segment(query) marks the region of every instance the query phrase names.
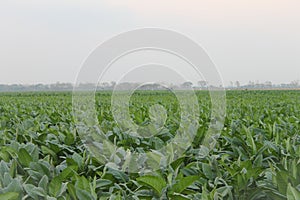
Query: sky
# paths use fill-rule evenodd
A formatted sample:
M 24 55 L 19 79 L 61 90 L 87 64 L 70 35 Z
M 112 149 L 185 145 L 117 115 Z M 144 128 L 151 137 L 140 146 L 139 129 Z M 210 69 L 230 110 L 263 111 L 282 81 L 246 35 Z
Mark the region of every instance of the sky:
M 217 67 L 225 85 L 229 85 L 231 81 L 238 81 L 245 85 L 248 81 L 260 82 L 271 81 L 275 83 L 286 83 L 300 79 L 300 0 L 294 0 L 205 0 L 159 0 L 61 0 L 29 0 L 25 1 L 9 0 L 0 0 L 0 84 L 28 84 L 66 82 L 74 83 L 84 61 L 95 48 L 103 42 L 123 32 L 146 27 L 154 27 L 173 30 L 189 37 L 202 46 Z M 106 74 L 107 80 L 114 79 L 113 74 Z M 142 76 L 127 76 L 137 80 Z M 163 69 L 162 73 L 168 75 Z

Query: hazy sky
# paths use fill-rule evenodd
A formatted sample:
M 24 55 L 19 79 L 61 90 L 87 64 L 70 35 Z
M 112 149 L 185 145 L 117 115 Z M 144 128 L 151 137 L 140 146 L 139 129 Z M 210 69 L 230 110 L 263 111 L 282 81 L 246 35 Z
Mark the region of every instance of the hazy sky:
M 81 64 L 93 49 L 102 42 L 109 38 L 122 32 L 138 28 L 149 27 L 167 28 L 184 34 L 193 39 L 203 47 L 217 66 L 226 84 L 238 80 L 242 83 L 246 83 L 250 80 L 263 82 L 269 80 L 275 83 L 288 82 L 300 79 L 300 0 L 217 0 L 184 0 L 94 0 L 84 0 L 80 1 L 72 0 L 28 0 L 24 1 L 8 0 L 0 0 L 0 83 L 31 83 L 74 82 Z

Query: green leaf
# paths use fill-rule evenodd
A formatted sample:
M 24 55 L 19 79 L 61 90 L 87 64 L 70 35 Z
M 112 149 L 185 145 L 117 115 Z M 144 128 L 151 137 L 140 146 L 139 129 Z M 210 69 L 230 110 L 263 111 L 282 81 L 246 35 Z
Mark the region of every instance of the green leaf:
M 43 188 L 37 187 L 33 186 L 35 185 L 29 184 L 25 184 L 24 187 L 25 191 L 27 192 L 29 196 L 35 199 L 37 199 L 38 196 L 43 197 L 47 196 L 46 195 L 46 193 Z
M 54 177 L 50 183 L 49 186 L 49 192 L 52 196 L 57 197 L 62 193 L 63 188 L 63 184 L 59 176 L 55 177 Z
M 101 180 L 97 180 L 96 183 L 96 188 L 101 188 L 112 184 L 112 181 L 111 180 L 103 179 L 99 179 Z
M 212 169 L 210 165 L 206 163 L 202 163 L 202 169 L 205 176 L 211 180 L 213 179 L 213 174 Z
M 50 155 L 55 159 L 57 159 L 57 156 L 55 152 L 49 148 L 45 146 L 41 146 L 41 150 L 44 155 Z
M 256 167 L 261 167 L 262 165 L 263 155 L 261 154 L 259 154 L 255 159 L 253 163 L 253 166 Z
M 17 200 L 19 196 L 19 194 L 15 192 L 6 192 L 8 193 L 0 194 L 0 199 L 3 200 Z
M 23 192 L 23 187 L 22 189 L 21 181 L 16 179 L 13 179 L 10 183 L 5 189 L 5 192 L 16 192 L 20 194 Z
M 298 190 L 291 186 L 291 184 L 289 183 L 287 188 L 287 192 L 286 197 L 287 195 L 287 200 L 299 200 L 300 198 L 300 192 Z
M 21 148 L 18 153 L 18 158 L 21 164 L 26 167 L 29 167 L 30 163 L 31 162 L 33 161 L 32 157 L 30 155 L 26 150 L 27 149 Z
M 90 191 L 90 182 L 83 176 L 79 177 L 78 177 L 76 182 L 75 187 L 78 188 L 85 190 Z
M 127 175 L 123 172 L 118 170 L 110 169 L 107 171 L 107 174 L 109 174 L 113 175 L 114 178 L 121 182 L 126 183 L 129 179 Z
M 243 126 L 245 132 L 247 137 L 246 141 L 249 146 L 251 146 L 252 150 L 252 153 L 255 155 L 257 152 L 257 148 L 255 142 L 251 133 L 249 129 L 250 128 L 248 128 L 245 126 Z
M 6 162 L 2 161 L 0 163 L 0 176 L 4 176 L 5 173 L 10 171 L 9 170 L 9 169 Z
M 66 134 L 65 143 L 67 145 L 72 145 L 74 143 L 75 139 L 74 135 L 72 133 L 68 133 Z
M 47 188 L 48 182 L 49 181 L 47 176 L 45 174 L 40 181 L 38 185 L 39 187 L 44 189 L 46 192 Z
M 11 165 L 10 168 L 10 174 L 12 178 L 13 176 L 13 179 L 16 175 L 17 171 L 17 164 L 16 160 L 13 160 Z
M 3 180 L 3 186 L 8 186 L 9 184 L 10 183 L 11 183 L 13 179 L 12 178 L 8 172 L 5 172 Z
M 83 164 L 83 157 L 77 153 L 75 153 L 72 155 L 72 159 L 76 162 L 79 167 L 81 167 Z
M 286 190 L 287 192 L 288 180 L 288 176 L 289 176 L 287 172 L 285 171 L 278 171 L 276 175 L 276 179 L 278 190 L 281 194 L 285 194 Z
M 78 199 L 83 200 L 95 200 L 95 199 L 88 191 L 77 188 L 76 189 L 76 194 L 78 198 Z
M 70 183 L 67 185 L 68 192 L 70 195 L 72 199 L 77 200 L 76 190 L 74 185 Z
M 70 166 L 66 168 L 59 174 L 59 176 L 61 181 L 65 181 L 66 179 L 72 177 L 75 173 L 76 175 L 77 168 L 79 167 L 75 166 Z
M 192 199 L 184 195 L 180 194 L 174 194 L 170 195 L 171 198 L 169 199 L 176 200 L 188 200 Z
M 173 170 L 175 170 L 184 162 L 185 158 L 186 157 L 183 157 L 179 158 L 171 163 L 171 168 L 172 166 Z
M 146 186 L 150 186 L 151 188 L 155 190 L 155 192 L 159 195 L 161 195 L 162 191 L 166 186 L 166 181 L 160 176 L 155 176 L 148 175 L 144 176 L 137 178 L 137 181 Z
M 184 177 L 179 179 L 173 186 L 171 190 L 177 193 L 181 193 L 182 192 L 189 186 L 195 182 L 195 181 L 200 179 L 200 177 L 198 176 L 187 176 L 189 177 Z

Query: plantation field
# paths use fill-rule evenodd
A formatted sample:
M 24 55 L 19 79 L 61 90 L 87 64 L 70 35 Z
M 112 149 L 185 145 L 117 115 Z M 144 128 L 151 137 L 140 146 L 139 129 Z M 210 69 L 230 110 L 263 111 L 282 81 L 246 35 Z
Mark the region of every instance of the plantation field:
M 198 91 L 197 95 L 199 103 L 199 128 L 193 142 L 183 155 L 167 166 L 151 172 L 131 173 L 113 168 L 101 162 L 94 155 L 89 152 L 79 136 L 72 114 L 72 93 L 64 92 L 12 93 L 0 93 L 0 200 L 29 199 L 43 199 L 47 200 L 64 199 L 86 200 L 93 199 L 175 199 L 202 199 L 206 200 L 215 199 L 277 199 L 300 200 L 300 91 L 226 91 L 226 116 L 223 128 L 215 146 L 211 149 L 201 145 L 210 122 L 211 101 L 207 91 Z M 146 138 L 136 137 L 130 134 L 115 122 L 111 110 L 111 92 L 98 92 L 96 96 L 96 107 L 101 131 L 106 134 L 108 140 L 127 151 L 149 151 L 159 149 L 167 145 L 175 136 L 180 123 L 181 109 L 178 101 L 172 93 L 165 91 L 138 91 L 133 94 L 130 100 L 129 110 L 132 120 L 142 127 L 150 123 L 152 117 L 148 110 L 152 105 L 159 104 L 165 107 L 167 117 L 163 128 L 158 130 L 152 129 L 152 137 Z

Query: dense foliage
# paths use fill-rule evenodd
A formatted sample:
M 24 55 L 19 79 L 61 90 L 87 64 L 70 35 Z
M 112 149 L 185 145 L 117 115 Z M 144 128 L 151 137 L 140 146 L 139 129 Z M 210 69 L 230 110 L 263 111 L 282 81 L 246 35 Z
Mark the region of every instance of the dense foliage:
M 64 92 L 58 93 L 0 93 L 0 199 L 8 200 L 21 199 L 77 199 L 81 200 L 96 199 L 248 199 L 281 199 L 296 200 L 300 199 L 300 91 L 227 91 L 227 115 L 222 133 L 214 149 L 209 149 L 201 146 L 201 142 L 210 122 L 210 101 L 208 93 L 200 90 L 197 94 L 199 99 L 200 111 L 199 128 L 197 136 L 191 146 L 182 157 L 166 168 L 158 170 L 150 174 L 136 173 L 127 173 L 110 168 L 97 160 L 87 151 L 78 135 L 72 116 L 72 94 Z M 157 149 L 169 142 L 175 136 L 180 120 L 180 109 L 174 95 L 165 91 L 138 91 L 131 97 L 130 112 L 134 121 L 142 126 L 149 122 L 149 115 L 148 108 L 156 102 L 166 107 L 167 113 L 167 119 L 164 130 L 158 131 L 151 139 L 135 138 L 123 132 L 113 119 L 110 107 L 110 92 L 101 92 L 97 94 L 97 103 L 98 117 L 102 131 L 106 133 L 111 141 L 129 150 L 144 149 Z

